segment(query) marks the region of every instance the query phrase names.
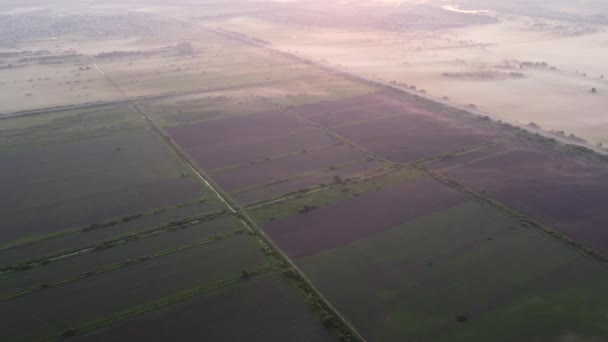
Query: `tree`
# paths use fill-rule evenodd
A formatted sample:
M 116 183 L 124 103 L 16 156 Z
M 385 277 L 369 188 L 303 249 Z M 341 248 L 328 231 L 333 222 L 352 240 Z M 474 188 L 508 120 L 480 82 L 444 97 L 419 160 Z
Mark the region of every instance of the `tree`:
M 63 336 L 68 338 L 74 336 L 76 332 L 74 332 L 76 331 L 72 329 L 68 329 L 63 332 Z
M 591 88 L 591 93 L 595 93 L 593 94 L 597 93 L 597 89 L 595 88 Z
M 334 184 L 340 184 L 344 183 L 344 182 L 340 176 L 339 175 L 335 175 L 337 176 L 334 176 Z
M 306 204 L 300 211 L 300 213 L 306 213 L 316 208 L 317 207 L 313 206 Z
M 241 273 L 241 279 L 245 280 L 250 278 L 251 277 L 251 273 L 249 271 L 245 270 L 244 269 Z

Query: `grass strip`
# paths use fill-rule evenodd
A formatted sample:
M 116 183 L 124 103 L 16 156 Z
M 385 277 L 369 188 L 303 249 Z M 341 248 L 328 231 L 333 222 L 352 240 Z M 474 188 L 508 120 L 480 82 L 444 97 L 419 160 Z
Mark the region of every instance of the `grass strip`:
M 100 274 L 106 273 L 113 270 L 159 258 L 168 255 L 196 247 L 198 247 L 236 235 L 243 233 L 243 230 L 236 230 L 231 232 L 216 236 L 173 248 L 162 251 L 158 253 L 144 255 L 137 258 L 129 259 L 122 262 L 104 266 L 96 269 L 78 274 L 53 282 L 41 284 L 27 289 L 14 292 L 4 296 L 0 296 L 0 302 L 22 296 L 40 290 L 58 286 L 64 284 L 80 279 L 89 277 Z
M 44 256 L 28 260 L 16 265 L 11 265 L 0 268 L 0 274 L 5 274 L 14 272 L 23 271 L 52 262 L 84 254 L 98 251 L 114 247 L 129 242 L 185 228 L 189 225 L 212 220 L 227 214 L 226 209 L 208 214 L 172 221 L 167 224 L 136 233 L 122 236 L 109 240 L 105 240 L 99 243 L 71 250 L 64 251 L 51 255 Z
M 138 306 L 133 307 L 124 311 L 86 323 L 80 326 L 50 335 L 43 339 L 45 341 L 62 341 L 71 337 L 91 332 L 119 321 L 139 316 L 151 311 L 157 310 L 167 306 L 181 302 L 218 289 L 237 284 L 248 279 L 271 272 L 278 267 L 275 265 L 269 265 L 253 271 L 249 272 L 247 279 L 244 279 L 242 275 L 237 276 L 208 285 L 193 288 L 165 297 L 153 302 Z
M 129 222 L 145 216 L 149 216 L 158 214 L 172 210 L 189 206 L 205 203 L 210 200 L 203 198 L 198 200 L 190 202 L 184 202 L 172 207 L 161 208 L 116 219 L 100 223 L 93 224 L 79 228 L 65 230 L 43 235 L 32 236 L 21 239 L 8 242 L 0 245 L 0 252 L 6 250 L 18 247 L 43 241 L 62 237 L 73 234 L 87 232 L 103 228 L 114 226 L 123 223 Z

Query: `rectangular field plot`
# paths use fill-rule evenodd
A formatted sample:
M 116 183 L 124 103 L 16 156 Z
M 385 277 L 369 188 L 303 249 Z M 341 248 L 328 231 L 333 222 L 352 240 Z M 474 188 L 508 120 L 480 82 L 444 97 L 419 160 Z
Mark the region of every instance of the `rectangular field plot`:
M 135 240 L 127 239 L 110 248 L 104 248 L 97 250 L 85 250 L 83 254 L 65 258 L 37 267 L 0 276 L 0 297 L 46 284 L 58 282 L 68 278 L 89 272 L 94 272 L 108 266 L 117 265 L 127 261 L 143 257 L 155 258 L 157 255 L 199 242 L 203 242 L 217 238 L 227 234 L 236 234 L 245 228 L 232 216 L 226 216 L 203 222 L 187 224 L 173 230 L 160 231 L 156 234 L 145 236 Z
M 205 216 L 220 211 L 222 207 L 217 201 L 209 200 L 202 203 L 184 203 L 177 207 L 160 209 L 145 213 L 137 213 L 133 216 L 114 220 L 108 222 L 98 223 L 80 228 L 58 231 L 56 236 L 38 236 L 39 240 L 17 242 L 17 245 L 5 244 L 0 246 L 0 266 L 17 265 L 33 259 L 42 259 L 52 257 L 70 252 L 92 247 L 102 242 L 115 240 L 126 236 L 165 229 L 171 226 L 173 222 L 177 222 L 181 220 L 194 221 L 196 217 Z
M 252 92 L 255 88 L 240 89 L 175 96 L 138 101 L 140 107 L 162 127 L 176 126 L 225 117 L 235 116 L 259 112 L 269 111 L 274 109 L 271 105 L 255 96 Z
M 608 298 L 605 294 L 608 278 L 605 265 L 586 256 L 536 229 L 524 225 L 475 202 L 464 202 L 407 222 L 331 248 L 317 248 L 318 252 L 296 259 L 297 264 L 328 298 L 360 331 L 369 341 L 505 341 L 559 341 L 567 336 L 584 337 L 599 341 L 608 338 L 606 320 Z M 314 229 L 312 224 L 306 228 Z
M 335 127 L 384 118 L 407 113 L 430 114 L 427 110 L 412 103 L 406 103 L 387 92 L 376 92 L 371 94 L 332 101 L 324 101 L 316 104 L 306 105 L 295 108 L 295 111 L 299 113 L 318 124 L 328 127 Z
M 296 176 L 318 171 L 332 167 L 337 167 L 343 164 L 357 162 L 364 160 L 366 156 L 359 151 L 349 146 L 342 145 L 340 146 L 332 146 L 318 150 L 308 152 L 306 151 L 284 158 L 275 159 L 224 171 L 213 172 L 212 176 L 217 183 L 225 190 L 231 192 L 236 190 L 262 186 L 266 184 L 288 179 Z
M 499 143 L 487 146 L 474 150 L 463 153 L 458 153 L 450 155 L 444 157 L 430 162 L 425 165 L 428 169 L 436 171 L 445 171 L 452 168 L 457 168 L 464 164 L 474 163 L 483 159 L 488 158 L 509 152 L 518 148 L 517 143 L 507 142 Z
M 0 302 L 0 313 L 3 318 L 0 327 L 2 339 L 9 341 L 24 341 L 39 340 L 54 334 L 61 336 L 63 332 L 69 329 L 77 330 L 82 326 L 109 319 L 120 313 L 138 307 L 145 312 L 147 305 L 167 296 L 171 296 L 193 288 L 210 286 L 231 279 L 239 280 L 242 270 L 256 270 L 267 266 L 270 261 L 263 253 L 257 243 L 248 234 L 242 234 L 156 258 L 52 287 Z
M 0 172 L 0 177 L 4 180 L 0 186 L 0 204 L 3 209 L 3 225 L 0 231 L 0 244 L 34 235 L 44 235 L 67 229 L 105 221 L 157 208 L 165 207 L 192 200 L 202 195 L 202 187 L 188 172 L 171 153 L 160 139 L 151 132 L 144 131 L 49 146 L 0 151 L 0 164 L 4 165 Z
M 324 71 L 314 66 L 298 62 L 262 48 L 241 44 L 212 33 L 202 33 L 197 42 L 192 42 L 192 51 L 183 53 L 167 46 L 166 49 L 152 51 L 146 56 L 134 54 L 111 54 L 98 56 L 95 61 L 105 73 L 116 82 L 121 89 L 130 97 L 136 97 L 171 93 L 214 90 L 248 86 L 254 84 L 265 84 L 288 79 L 316 75 Z
M 317 102 L 364 94 L 375 90 L 374 89 L 331 73 L 323 73 L 319 75 L 296 76 L 286 75 L 285 79 L 248 86 L 227 88 L 215 91 L 195 92 L 182 94 L 169 94 L 150 99 L 143 99 L 137 102 L 141 108 L 153 118 L 162 127 L 176 126 L 216 119 L 274 110 L 276 105 L 285 107 Z
M 109 81 L 93 67 L 89 58 L 85 56 L 72 54 L 67 55 L 47 53 L 46 55 L 23 51 L 12 59 L 3 62 L 12 64 L 10 68 L 0 68 L 0 113 L 1 114 L 45 108 L 119 99 L 121 95 Z
M 357 197 L 352 197 L 330 205 L 290 216 L 265 224 L 263 228 L 278 246 L 290 257 L 297 258 L 316 254 L 324 250 L 334 248 L 352 241 L 369 236 L 403 223 L 434 212 L 457 204 L 465 200 L 462 195 L 429 179 L 421 178 L 383 189 L 369 192 Z
M 605 167 L 578 160 L 546 150 L 530 147 L 501 154 L 447 170 L 443 174 L 477 191 L 485 191 L 488 196 L 561 232 L 570 238 L 587 246 L 604 255 L 608 255 L 608 212 L 605 207 L 608 200 L 608 171 Z
M 487 143 L 502 137 L 500 133 L 491 131 L 474 123 L 461 120 L 437 113 L 412 99 L 387 93 L 377 93 L 358 97 L 293 108 L 294 111 L 322 125 L 332 126 L 332 130 L 361 146 L 371 152 L 379 154 L 394 162 L 411 162 Z
M 296 193 L 306 193 L 313 190 L 330 185 L 334 185 L 337 179 L 341 180 L 345 180 L 368 177 L 384 169 L 384 165 L 380 162 L 373 160 L 365 160 L 357 162 L 350 163 L 334 167 L 330 167 L 325 170 L 313 173 L 305 176 L 282 180 L 259 187 L 252 188 L 232 193 L 231 196 L 240 203 L 249 204 L 263 201 L 288 195 L 296 195 Z
M 144 119 L 127 104 L 115 104 L 114 105 L 92 106 L 85 108 L 53 111 L 30 115 L 24 115 L 0 120 L 0 150 L 6 150 L 60 142 L 78 141 L 98 137 L 103 137 L 120 133 L 127 133 L 146 130 L 147 125 Z
M 262 276 L 202 295 L 187 302 L 178 304 L 117 325 L 99 333 L 83 337 L 78 341 L 162 341 L 167 339 L 183 341 L 290 341 L 298 342 L 315 341 L 336 341 L 330 331 L 323 326 L 317 314 L 299 297 L 299 293 L 281 276 L 271 274 Z
M 244 116 L 221 119 L 187 125 L 171 127 L 166 129 L 170 136 L 205 170 L 212 170 L 223 167 L 232 167 L 259 161 L 270 157 L 283 155 L 307 149 L 314 149 L 337 142 L 319 130 L 300 122 L 279 111 L 252 114 Z

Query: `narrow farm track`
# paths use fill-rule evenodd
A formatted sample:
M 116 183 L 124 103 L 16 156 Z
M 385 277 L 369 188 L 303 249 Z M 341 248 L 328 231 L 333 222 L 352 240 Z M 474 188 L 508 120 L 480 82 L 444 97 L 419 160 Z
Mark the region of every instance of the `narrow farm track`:
M 226 207 L 230 212 L 238 217 L 240 221 L 247 229 L 252 234 L 257 237 L 257 240 L 263 249 L 271 249 L 287 265 L 293 270 L 304 283 L 306 287 L 320 304 L 340 321 L 340 325 L 347 329 L 354 339 L 358 341 L 365 342 L 366 340 L 316 287 L 287 255 L 275 245 L 272 241 L 239 204 L 230 199 L 212 179 L 190 159 L 184 151 L 145 113 L 134 100 L 129 98 L 116 82 L 111 79 L 97 64 L 96 66 L 99 72 L 125 97 L 124 102 L 130 104 L 135 111 L 140 114 L 150 127 L 179 158 L 181 162 L 189 168 L 196 176 L 199 180 L 205 184 Z

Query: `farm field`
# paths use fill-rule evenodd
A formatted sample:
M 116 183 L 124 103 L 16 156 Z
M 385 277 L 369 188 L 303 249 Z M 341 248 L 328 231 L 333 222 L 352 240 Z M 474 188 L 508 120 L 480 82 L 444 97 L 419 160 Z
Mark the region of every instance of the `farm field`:
M 180 146 L 189 151 L 190 156 L 202 166 L 208 170 L 251 163 L 269 156 L 291 153 L 295 151 L 329 145 L 334 141 L 322 132 L 299 122 L 283 113 L 278 111 L 273 111 L 244 116 L 168 128 L 167 132 Z M 269 121 L 273 123 L 272 127 L 268 126 Z
M 457 5 L 430 1 L 408 3 L 289 1 L 205 1 L 72 3 L 60 0 L 55 8 L 36 0 L 18 7 L 0 4 L 0 261 L 0 341 L 115 341 L 150 340 L 258 341 L 598 342 L 608 340 L 608 235 L 603 203 L 608 202 L 608 158 L 595 150 L 563 143 L 578 141 L 569 132 L 602 132 L 602 122 L 597 115 L 604 89 L 594 57 L 591 62 L 544 64 L 522 55 L 512 59 L 498 58 L 522 41 L 487 35 L 514 30 L 513 17 L 502 23 L 494 13 L 461 11 Z M 578 102 L 587 119 L 555 126 L 543 115 L 535 116 L 544 129 L 568 127 L 567 132 L 542 132 L 535 123 L 519 122 L 524 114 L 556 107 L 556 121 L 572 108 L 548 99 L 557 94 Z M 547 35 L 533 34 L 546 46 L 559 28 L 544 20 L 528 19 Z M 504 121 L 476 110 L 514 110 Z M 571 47 L 583 42 L 586 30 L 561 41 Z M 520 92 L 522 104 L 537 96 L 529 111 L 510 102 Z M 594 69 L 589 75 L 567 71 L 578 66 Z M 471 35 L 470 27 L 480 27 L 480 36 Z M 485 98 L 479 101 L 469 100 L 472 92 Z M 549 80 L 560 80 L 550 89 L 545 86 Z M 603 32 L 585 42 L 598 42 Z M 606 140 L 590 134 L 593 143 Z M 438 103 L 431 98 L 449 94 Z M 531 131 L 512 124 L 525 123 Z
M 93 246 L 102 241 L 111 241 L 127 236 L 159 231 L 170 227 L 173 223 L 183 221 L 196 221 L 199 217 L 204 217 L 223 210 L 221 205 L 214 199 L 204 199 L 191 203 L 183 203 L 173 207 L 158 209 L 148 212 L 140 213 L 113 220 L 56 232 L 49 235 L 33 236 L 28 239 L 10 242 L 0 246 L 0 257 L 3 266 L 20 264 L 29 260 L 44 259 L 52 256 L 64 254 L 65 252 L 83 249 Z
M 607 335 L 604 315 L 608 306 L 601 290 L 608 282 L 605 264 L 588 258 L 536 230 L 499 214 L 488 208 L 473 202 L 466 201 L 377 232 L 372 235 L 298 258 L 296 262 L 330 299 L 370 340 L 497 341 L 530 340 L 547 341 L 558 340 L 564 336 L 583 336 L 603 340 Z M 283 229 L 290 229 L 288 218 Z M 331 206 L 320 210 L 333 211 Z
M 135 260 L 141 257 L 150 256 L 184 246 L 190 243 L 212 239 L 235 233 L 243 233 L 243 228 L 233 216 L 226 217 L 215 217 L 202 222 L 185 224 L 181 226 L 177 226 L 173 229 L 148 235 L 141 235 L 136 238 L 124 239 L 113 244 L 107 244 L 104 248 L 82 249 L 81 255 L 65 253 L 66 257 L 60 258 L 41 267 L 34 267 L 28 270 L 10 273 L 0 278 L 0 298 L 22 290 L 38 287 L 42 284 L 50 284 L 80 274 L 85 274 L 92 270 L 102 269 L 110 265 L 116 265 L 127 260 Z
M 93 335 L 81 337 L 78 341 L 130 341 L 135 340 L 162 341 L 167 339 L 229 341 L 249 340 L 262 341 L 331 341 L 335 340 L 319 322 L 316 316 L 298 296 L 296 289 L 277 274 L 262 276 L 215 291 L 206 294 L 197 299 L 146 315 L 134 320 L 125 322 Z M 239 329 L 226 329 L 226 322 Z
M 179 46 L 167 46 L 149 50 L 102 53 L 95 56 L 95 61 L 108 77 L 110 77 L 127 96 L 136 97 L 181 92 L 203 91 L 246 86 L 253 84 L 265 84 L 288 79 L 295 79 L 319 74 L 324 72 L 316 67 L 294 61 L 271 52 L 224 39 L 216 34 L 200 30 L 195 41 L 182 50 Z
M 146 127 L 145 121 L 130 106 L 123 104 L 92 106 L 80 109 L 59 109 L 40 115 L 26 115 L 3 119 L 0 126 L 1 151 L 12 150 L 22 147 L 29 147 L 57 143 L 62 143 L 99 137 L 105 137 L 121 133 L 134 133 L 144 131 Z
M 320 190 L 345 180 L 364 179 L 372 176 L 385 170 L 385 165 L 381 162 L 367 159 L 362 161 L 356 161 L 352 163 L 336 166 L 331 166 L 324 170 L 320 170 L 316 172 L 302 175 L 295 178 L 285 179 L 272 183 L 268 183 L 261 186 L 244 189 L 240 191 L 231 192 L 231 195 L 235 200 L 246 205 L 263 202 L 276 198 L 280 199 L 287 195 L 293 195 Z
M 570 238 L 583 244 L 604 255 L 608 254 L 608 234 L 605 223 L 608 218 L 603 205 L 608 198 L 608 171 L 605 166 L 588 163 L 567 157 L 562 154 L 550 152 L 533 147 L 523 146 L 512 151 L 501 153 L 468 163 L 458 164 L 442 173 L 477 191 L 484 191 L 491 197 L 502 203 L 539 220 L 548 226 L 561 232 Z
M 428 179 L 423 178 L 409 181 L 402 184 L 371 192 L 304 213 L 277 220 L 264 225 L 264 230 L 289 257 L 296 258 L 316 254 L 325 250 L 377 233 L 406 221 L 441 209 L 456 204 L 462 200 L 459 194 Z M 411 194 L 411 198 L 406 197 Z
M 482 340 L 490 338 L 509 341 L 529 336 L 537 336 L 538 340 L 550 340 L 569 333 L 584 336 L 605 336 L 602 314 L 607 308 L 608 302 L 599 300 L 590 310 L 586 300 L 600 297 L 601 285 L 608 281 L 604 264 L 589 258 L 536 229 L 506 216 L 427 179 L 415 179 L 398 186 L 370 192 L 304 213 L 299 213 L 269 221 L 263 225 L 265 231 L 304 271 L 369 340 Z M 546 331 L 527 322 L 533 320 L 524 314 L 526 309 L 545 319 Z M 569 321 L 573 311 L 580 313 L 581 320 Z M 555 300 L 560 301 L 559 308 L 549 304 Z M 562 326 L 563 331 L 552 331 L 553 326 Z M 575 273 L 577 281 L 568 281 Z
M 400 9 L 413 15 L 404 28 L 397 24 L 387 27 L 371 26 L 361 18 L 362 14 L 374 10 L 360 8 L 353 22 L 345 24 L 326 18 L 313 10 L 286 9 L 280 14 L 259 15 L 253 14 L 232 17 L 214 24 L 218 27 L 266 41 L 276 48 L 294 53 L 330 66 L 339 66 L 359 74 L 386 81 L 394 81 L 421 89 L 437 98 L 446 97 L 454 103 L 464 105 L 472 103 L 507 122 L 523 124 L 534 122 L 547 130 L 565 131 L 586 139 L 593 143 L 608 143 L 608 125 L 602 115 L 607 99 L 588 92 L 592 88 L 606 90 L 606 72 L 602 61 L 606 51 L 601 42 L 606 40 L 607 34 L 604 25 L 596 25 L 585 19 L 574 22 L 550 16 L 546 18 L 538 17 L 526 3 L 517 15 L 499 13 L 503 9 L 490 13 L 460 13 L 452 11 L 443 11 L 429 17 L 418 21 L 414 4 L 402 4 Z M 457 15 L 464 23 L 454 26 L 444 25 L 439 18 L 450 13 Z M 355 6 L 343 4 L 333 9 L 335 17 Z M 587 58 L 580 59 L 580 51 L 596 51 Z M 489 6 L 479 1 L 470 6 L 475 9 Z M 490 22 L 478 24 L 477 20 L 487 16 Z M 445 1 L 426 1 L 444 7 Z M 573 116 L 575 112 L 584 113 L 583 117 Z M 391 8 L 389 16 L 400 10 Z M 286 21 L 284 16 L 291 16 L 292 20 Z M 429 29 L 426 25 L 439 25 Z M 386 18 L 386 24 L 394 20 Z
M 95 69 L 88 57 L 71 52 L 53 52 L 46 50 L 9 53 L 4 53 L 7 57 L 0 66 L 0 102 L 4 104 L 0 109 L 0 114 L 5 114 L 36 109 L 113 100 L 121 96 L 108 80 Z
M 2 323 L 2 335 L 9 340 L 29 340 L 55 334 L 62 335 L 67 329 L 79 329 L 98 319 L 106 318 L 129 309 L 151 303 L 161 298 L 179 293 L 192 288 L 209 286 L 233 278 L 240 279 L 241 271 L 248 269 L 252 271 L 266 267 L 270 261 L 264 255 L 256 242 L 247 235 L 238 235 L 147 260 L 100 274 L 69 282 L 0 302 L 0 310 L 6 318 Z M 34 323 L 37 329 L 27 329 Z M 46 303 L 43 307 L 39 306 L 40 301 Z
M 4 181 L 0 187 L 4 195 L 0 202 L 4 209 L 5 224 L 0 233 L 2 243 L 25 238 L 32 235 L 44 235 L 67 229 L 121 217 L 192 200 L 203 195 L 202 187 L 163 145 L 160 139 L 149 132 L 144 131 L 130 134 L 119 134 L 107 137 L 60 144 L 54 144 L 41 147 L 23 148 L 0 152 L 1 163 L 8 166 L 0 171 Z M 83 210 L 95 206 L 100 210 Z M 36 210 L 36 215 L 27 215 L 32 210 Z
M 282 119 L 291 131 L 276 137 L 273 143 L 287 143 L 292 134 L 300 135 L 294 146 L 282 154 L 270 154 L 271 163 L 258 169 L 258 175 L 279 167 L 284 171 L 276 175 L 298 181 L 306 176 L 327 182 L 334 178 L 334 168 L 346 167 L 354 177 L 368 168 L 351 166 L 364 161 L 364 155 L 314 128 L 282 113 L 268 99 L 301 103 L 364 93 L 374 90 L 309 65 L 222 38 L 201 35 L 191 42 L 195 50 L 185 53 L 177 45 L 143 39 L 133 46 L 121 42 L 115 50 L 91 51 L 74 56 L 82 74 L 97 73 L 114 93 L 107 98 L 48 102 L 42 98 L 22 110 L 43 108 L 39 111 L 18 113 L 3 117 L 0 129 L 0 162 L 10 166 L 0 171 L 2 196 L 0 201 L 7 214 L 0 244 L 0 313 L 12 315 L 0 328 L 0 340 L 61 340 L 84 335 L 147 314 L 158 315 L 178 304 L 215 318 L 222 309 L 227 315 L 237 306 L 247 307 L 233 332 L 267 338 L 297 336 L 303 340 L 335 340 L 346 331 L 340 325 L 323 325 L 327 304 L 321 304 L 307 285 L 289 269 L 255 232 L 243 225 L 244 221 L 198 178 L 183 155 L 157 128 L 179 129 L 187 125 L 225 124 L 223 120 L 247 119 L 248 115 L 269 115 L 264 124 Z M 238 159 L 218 163 L 211 171 L 224 171 L 229 182 L 241 179 L 228 171 L 250 165 L 250 157 L 234 154 Z M 267 180 L 253 176 L 234 189 L 255 188 Z M 306 150 L 317 154 L 302 161 L 294 160 L 292 154 Z M 247 317 L 262 307 L 266 308 L 255 322 Z M 262 327 L 276 324 L 277 318 L 282 320 L 282 327 L 271 330 Z M 258 70 L 241 67 L 243 60 L 254 64 Z M 310 163 L 303 175 L 296 167 Z M 283 91 L 275 92 L 274 84 L 283 84 Z M 228 66 L 234 66 L 233 74 L 227 75 Z M 196 305 L 203 300 L 213 307 Z M 226 303 L 224 292 L 234 300 Z M 252 133 L 248 139 L 254 141 L 259 138 Z M 317 174 L 333 171 L 322 178 Z M 219 329 L 214 335 L 223 338 Z
M 350 81 L 339 75 L 320 71 L 319 73 L 295 78 L 286 77 L 266 84 L 253 84 L 213 91 L 213 90 L 184 95 L 166 96 L 153 99 L 138 100 L 137 103 L 162 127 L 176 126 L 209 120 L 269 111 L 276 109 L 276 105 L 292 106 L 296 105 L 315 104 L 321 101 L 336 99 L 365 94 L 377 91 L 374 87 Z
M 475 123 L 471 123 L 434 112 L 411 97 L 405 97 L 397 99 L 389 93 L 364 96 L 360 99 L 356 97 L 348 100 L 340 100 L 335 103 L 329 102 L 323 102 L 317 107 L 309 105 L 301 109 L 293 108 L 297 112 L 301 112 L 311 120 L 319 124 L 331 126 L 333 131 L 361 146 L 371 152 L 379 154 L 392 161 L 402 163 L 415 161 L 439 155 L 488 143 L 503 137 L 499 132 L 491 131 Z

